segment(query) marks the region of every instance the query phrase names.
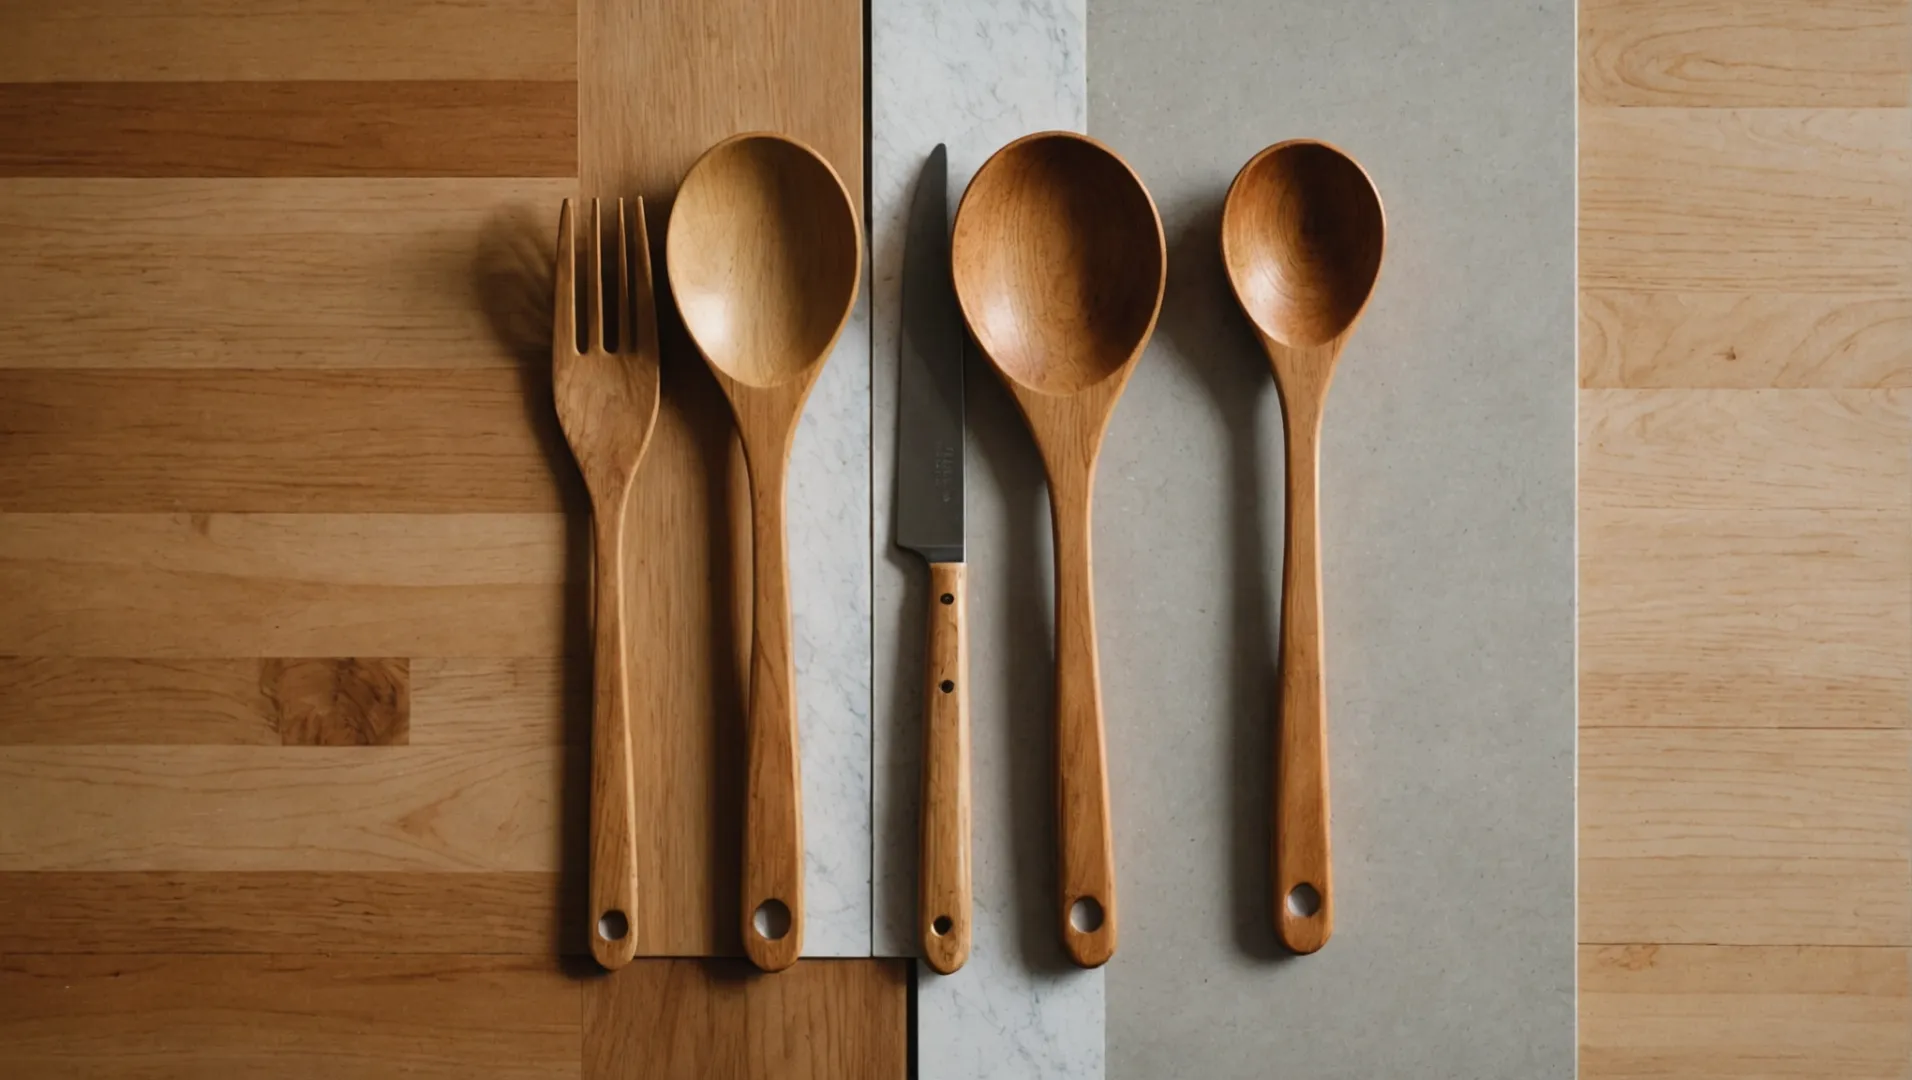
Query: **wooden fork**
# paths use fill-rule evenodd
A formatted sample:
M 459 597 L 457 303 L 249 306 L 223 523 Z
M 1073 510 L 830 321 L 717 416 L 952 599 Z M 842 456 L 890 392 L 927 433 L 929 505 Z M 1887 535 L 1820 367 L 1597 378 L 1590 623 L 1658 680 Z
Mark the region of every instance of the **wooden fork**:
M 573 200 L 566 199 L 561 215 L 556 263 L 553 347 L 553 379 L 557 415 L 586 483 L 592 508 L 594 677 L 591 749 L 591 843 L 588 922 L 593 955 L 605 968 L 620 968 L 636 954 L 635 812 L 629 724 L 622 551 L 625 513 L 634 477 L 650 440 L 659 408 L 659 349 L 648 240 L 642 199 L 635 201 L 635 228 L 627 226 L 624 199 L 616 203 L 616 341 L 610 348 L 604 318 L 602 228 L 599 201 L 592 199 L 587 243 L 586 346 L 580 353 L 577 340 L 576 259 Z

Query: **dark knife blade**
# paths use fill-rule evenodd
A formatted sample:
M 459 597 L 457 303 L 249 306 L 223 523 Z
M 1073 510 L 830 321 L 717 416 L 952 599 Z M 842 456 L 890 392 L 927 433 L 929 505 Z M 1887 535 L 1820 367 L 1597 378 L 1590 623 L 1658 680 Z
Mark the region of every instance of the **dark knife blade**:
M 940 143 L 929 157 L 919 178 L 910 213 L 903 266 L 896 509 L 897 544 L 916 551 L 932 564 L 964 561 L 964 355 L 966 339 L 951 280 L 947 199 L 947 154 Z

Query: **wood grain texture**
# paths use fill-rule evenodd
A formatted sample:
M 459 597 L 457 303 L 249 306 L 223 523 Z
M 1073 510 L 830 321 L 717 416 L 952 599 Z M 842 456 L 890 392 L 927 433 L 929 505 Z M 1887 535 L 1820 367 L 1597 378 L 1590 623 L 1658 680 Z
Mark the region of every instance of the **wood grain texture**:
M 0 12 L 0 82 L 363 80 L 438 80 L 568 81 L 576 77 L 576 0 L 333 0 L 311 0 L 263 9 L 253 0 L 170 0 L 163 4 L 136 4 L 123 0 L 15 0 Z
M 806 960 L 773 977 L 764 977 L 737 961 L 642 960 L 610 976 L 585 984 L 583 1076 L 588 1080 L 635 1077 L 645 1080 L 900 1080 L 908 1072 L 907 964 L 904 960 Z
M 582 582 L 570 576 L 566 519 L 557 515 L 446 515 L 0 514 L 0 655 L 151 658 L 423 656 L 557 657 L 582 651 L 580 629 L 568 615 L 583 611 Z
M 1706 291 L 1844 295 L 1856 293 L 1906 294 L 1912 287 L 1912 127 L 1898 109 L 1782 109 L 1592 108 L 1582 111 L 1580 125 L 1580 267 L 1582 288 L 1654 291 Z
M 1912 573 L 1903 554 L 1912 546 L 1912 427 L 1903 393 L 1841 390 L 1738 391 L 1665 389 L 1581 392 L 1581 697 L 1584 726 L 1904 727 L 1912 681 Z
M 579 985 L 549 959 L 278 956 L 159 956 L 6 956 L 0 967 L 0 1073 L 31 1078 L 133 1078 L 244 1075 L 304 1078 L 393 1075 L 464 1080 L 475 1075 L 543 1080 L 578 1076 L 580 1040 Z
M 524 871 L 474 873 L 329 871 L 0 871 L 0 954 L 95 953 L 123 956 L 142 953 L 440 954 L 550 956 L 586 953 L 582 876 L 568 872 Z
M 1580 392 L 1580 504 L 1584 512 L 1612 509 L 1697 510 L 1846 510 L 1894 512 L 1912 509 L 1912 394 L 1901 392 L 1822 391 L 1600 390 Z
M 442 81 L 277 81 L 273 82 L 141 82 L 0 83 L 0 176 L 75 177 L 446 177 L 568 177 L 577 174 L 577 88 L 572 82 Z
M 272 658 L 262 662 L 261 687 L 273 707 L 276 726 L 284 746 L 404 746 L 409 740 L 410 693 L 408 661 L 398 658 L 351 658 L 338 661 L 320 658 Z
M 282 742 L 277 719 L 278 710 L 262 684 L 262 660 L 149 660 L 106 658 L 0 657 L 0 745 L 276 745 Z
M 645 555 L 631 567 L 633 593 L 652 599 L 631 616 L 632 677 L 654 704 L 633 718 L 633 744 L 647 748 L 637 759 L 638 817 L 648 825 L 638 854 L 643 891 L 672 898 L 640 915 L 639 936 L 645 950 L 664 955 L 733 953 L 740 948 L 739 872 L 742 864 L 743 696 L 751 654 L 749 497 L 747 476 L 725 399 L 667 307 L 663 327 L 663 391 L 657 428 L 634 494 L 627 526 L 628 544 Z M 711 144 L 742 131 L 775 131 L 801 139 L 832 163 L 861 213 L 864 145 L 862 5 L 852 0 L 781 0 L 769 7 L 737 0 L 630 5 L 622 0 L 582 0 L 579 6 L 580 195 L 646 198 L 656 242 L 685 171 Z
M 1581 520 L 1581 727 L 1905 727 L 1912 686 L 1912 622 L 1906 602 L 1912 591 L 1912 509 L 1893 510 L 1586 510 Z
M 1902 0 L 1583 0 L 1580 11 L 1581 755 L 1581 1074 L 1590 1078 L 1912 1076 L 1907 939 L 1912 930 L 1912 865 L 1905 850 L 1912 777 L 1905 750 L 1912 651 L 1912 423 L 1904 397 L 1912 351 L 1912 8 Z
M 1912 388 L 1912 295 L 1828 296 L 1806 294 L 1676 293 L 1589 290 L 1581 292 L 1580 359 L 1583 388 Z
M 0 753 L 0 870 L 546 871 L 561 868 L 564 784 L 579 780 L 559 748 L 461 749 L 390 748 L 372 752 L 357 748 L 111 747 L 7 747 Z
M 926 962 L 941 975 L 959 970 L 968 957 L 973 927 L 970 744 L 966 567 L 961 563 L 931 563 L 925 637 L 923 758 L 918 906 L 918 936 Z
M 1710 731 L 1587 729 L 1580 736 L 1581 937 L 1588 943 L 1670 942 L 1912 945 L 1912 891 L 1907 888 L 1908 857 L 1912 855 L 1912 787 L 1906 783 L 1909 745 L 1906 731 Z M 1641 890 L 1614 887 L 1638 882 L 1641 873 L 1672 871 L 1686 878 L 1680 887 L 1690 899 L 1711 885 L 1761 903 L 1714 908 L 1734 913 L 1734 920 L 1711 925 L 1675 919 L 1694 910 L 1693 904 L 1648 904 Z M 1774 904 L 1775 891 L 1802 906 Z
M 1903 1080 L 1912 1057 L 1912 989 L 1908 988 L 1908 950 L 1821 947 L 1721 948 L 1698 946 L 1627 945 L 1586 947 L 1580 951 L 1580 1076 L 1592 1080 L 1743 1080 L 1753 1076 L 1773 1080 Z
M 1114 853 L 1093 593 L 1091 505 L 1096 465 L 1109 418 L 1154 328 L 1165 286 L 1167 253 L 1158 211 L 1140 179 L 1116 153 L 1092 139 L 1064 131 L 1026 135 L 997 151 L 974 176 L 960 203 L 950 244 L 954 289 L 971 335 L 1015 399 L 1044 462 L 1051 510 L 1055 576 L 1055 699 L 1059 933 L 1066 951 L 1080 966 L 1096 967 L 1110 960 L 1119 942 Z
M 0 370 L 0 511 L 236 511 L 441 513 L 583 509 L 582 486 L 563 452 L 548 393 L 517 372 L 497 370 L 439 371 L 168 371 Z
M 0 901 L 0 1074 L 28 1076 L 579 1076 L 583 1045 L 581 966 L 561 956 L 584 948 L 583 752 L 589 723 L 587 502 L 551 411 L 551 230 L 583 167 L 605 195 L 670 194 L 693 156 L 740 126 L 786 129 L 818 145 L 862 192 L 861 6 L 848 0 L 661 5 L 592 0 L 588 33 L 573 0 L 312 0 L 269 6 L 230 0 L 21 0 L 0 12 L 0 473 L 0 573 Z M 629 517 L 626 619 L 651 643 L 632 671 L 659 706 L 633 719 L 644 745 L 638 874 L 654 896 L 640 928 L 660 952 L 735 949 L 741 700 L 749 606 L 739 580 L 742 477 L 720 396 L 701 369 L 666 370 L 665 482 Z M 863 990 L 855 973 L 750 990 L 671 1006 L 742 1012 L 759 1075 L 901 1076 L 906 1028 L 904 968 L 876 964 Z M 613 1002 L 592 1016 L 618 1074 L 672 1058 Z
M 170 661 L 104 658 L 0 657 L 1 745 L 404 745 L 409 738 L 410 678 L 407 660 L 387 658 L 326 658 Z
M 1902 107 L 1912 103 L 1912 10 L 1904 0 L 1581 0 L 1579 28 L 1580 90 L 1583 103 L 1598 106 L 1749 106 Z
M 13 179 L 0 179 L 0 362 L 10 368 L 543 368 L 549 359 L 551 278 L 550 235 L 558 204 L 576 188 L 572 179 Z
M 728 136 L 751 131 L 775 131 L 803 140 L 831 163 L 860 209 L 864 184 L 862 13 L 858 5 L 840 0 L 779 0 L 771 9 L 741 0 L 624 5 L 612 0 L 579 0 L 580 183 L 585 195 L 641 197 L 668 207 L 685 172 L 706 149 Z
M 420 746 L 452 746 L 583 745 L 587 739 L 591 673 L 581 664 L 558 658 L 478 658 L 415 658 L 411 663 L 412 691 L 411 743 Z
M 1904 875 L 1876 861 L 1826 857 L 1807 859 L 1646 859 L 1582 860 L 1579 870 L 1579 932 L 1584 944 L 1637 943 L 1720 944 L 1731 946 L 1820 944 L 1891 948 L 1903 944 L 1908 905 Z M 1784 995 L 1783 984 L 1762 983 L 1771 994 Z

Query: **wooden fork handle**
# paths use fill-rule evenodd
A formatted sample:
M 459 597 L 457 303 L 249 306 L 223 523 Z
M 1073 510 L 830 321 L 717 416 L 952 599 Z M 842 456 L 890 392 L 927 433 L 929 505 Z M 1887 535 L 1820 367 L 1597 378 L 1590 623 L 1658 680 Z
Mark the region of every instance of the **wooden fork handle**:
M 610 502 L 594 510 L 593 711 L 591 750 L 591 846 L 588 930 L 594 957 L 605 967 L 614 970 L 630 962 L 636 954 L 635 815 L 628 704 L 622 561 L 623 505 Z
M 785 479 L 788 458 L 783 454 L 754 454 L 746 447 L 753 494 L 754 624 L 746 741 L 747 757 L 742 916 L 745 953 L 763 971 L 780 971 L 794 964 L 802 952 L 804 863 L 797 712 L 785 524 Z
M 1317 499 L 1319 411 L 1303 407 L 1290 410 L 1285 423 L 1287 434 L 1286 535 L 1279 648 L 1280 698 L 1277 722 L 1273 916 L 1278 935 L 1288 948 L 1304 955 L 1325 945 L 1333 930 L 1333 900 L 1323 643 L 1323 624 Z
M 936 972 L 949 975 L 964 965 L 970 948 L 972 916 L 971 869 L 970 744 L 968 708 L 965 571 L 962 563 L 931 563 L 926 641 L 924 742 L 919 895 L 919 933 L 926 960 Z
M 1114 858 L 1092 587 L 1090 471 L 1086 467 L 1081 473 L 1050 476 L 1056 564 L 1056 766 L 1061 934 L 1066 951 L 1079 966 L 1096 967 L 1108 962 L 1116 949 L 1117 935 Z

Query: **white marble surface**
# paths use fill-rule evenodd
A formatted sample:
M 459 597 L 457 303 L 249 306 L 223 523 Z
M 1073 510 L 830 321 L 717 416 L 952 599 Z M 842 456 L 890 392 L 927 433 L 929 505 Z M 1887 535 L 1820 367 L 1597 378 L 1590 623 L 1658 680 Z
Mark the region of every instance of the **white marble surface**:
M 917 1025 L 919 1075 L 925 1080 L 1011 1080 L 1102 1076 L 1104 1058 L 1104 974 L 1075 970 L 1062 956 L 1051 911 L 1055 892 L 1051 717 L 1049 531 L 1041 468 L 1025 427 L 986 363 L 974 357 L 968 372 L 967 524 L 974 799 L 974 925 L 971 958 L 958 974 L 942 978 L 919 965 Z M 907 212 L 923 161 L 939 141 L 949 146 L 951 210 L 974 171 L 997 147 L 1022 134 L 1047 129 L 1083 130 L 1087 118 L 1084 0 L 977 0 L 952 6 L 929 0 L 872 0 L 872 375 L 875 673 L 874 951 L 879 955 L 917 955 L 913 929 L 921 708 L 919 687 L 926 571 L 919 558 L 893 547 L 894 437 L 901 262 Z
M 871 944 L 871 770 L 870 467 L 870 326 L 867 273 L 856 308 L 809 399 L 795 439 L 788 487 L 788 531 L 803 797 L 805 854 L 805 956 L 868 956 Z

